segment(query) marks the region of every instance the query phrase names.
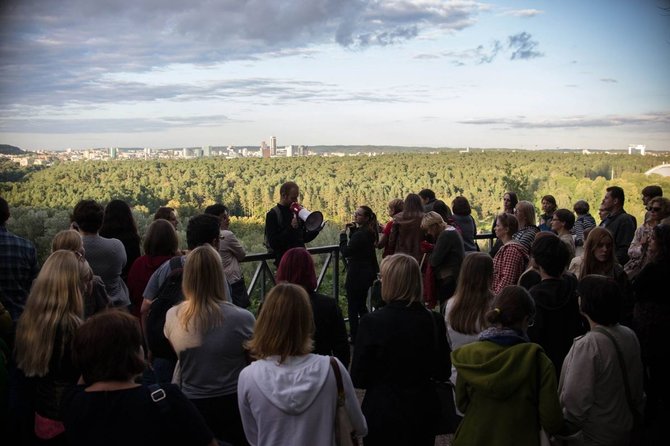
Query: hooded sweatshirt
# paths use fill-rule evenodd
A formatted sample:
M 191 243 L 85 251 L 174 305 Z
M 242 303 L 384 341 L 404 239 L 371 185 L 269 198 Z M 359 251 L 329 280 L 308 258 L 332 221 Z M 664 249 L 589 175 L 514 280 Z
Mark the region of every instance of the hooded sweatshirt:
M 279 365 L 279 356 L 273 356 L 253 362 L 240 373 L 238 384 L 238 402 L 245 433 L 248 441 L 253 446 L 278 445 L 334 445 L 334 425 L 337 396 L 337 384 L 328 356 L 310 354 L 303 356 L 289 357 Z M 345 406 L 357 435 L 367 435 L 367 426 L 363 416 L 349 375 L 345 368 L 337 361 L 341 373 L 345 395 Z
M 558 399 L 556 377 L 552 363 L 539 345 L 509 338 L 501 338 L 500 343 L 487 340 L 467 344 L 451 353 L 452 361 L 458 372 L 456 388 L 456 405 L 465 415 L 455 435 L 453 445 L 519 445 L 530 446 L 539 445 L 539 431 L 541 426 L 550 434 L 558 432 L 562 426 L 563 419 Z
M 530 293 L 535 302 L 536 310 L 534 326 L 528 328 L 528 335 L 530 340 L 541 345 L 554 364 L 557 377 L 559 376 L 564 359 L 571 347 L 575 337 L 580 336 L 586 332 L 586 323 L 580 313 L 576 291 L 578 283 L 577 279 L 571 274 L 564 274 L 558 278 L 549 278 L 530 288 Z

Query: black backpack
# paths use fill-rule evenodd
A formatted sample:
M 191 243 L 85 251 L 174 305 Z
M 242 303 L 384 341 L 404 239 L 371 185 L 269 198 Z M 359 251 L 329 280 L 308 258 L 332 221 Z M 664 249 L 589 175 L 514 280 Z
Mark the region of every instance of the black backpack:
M 169 260 L 170 272 L 163 283 L 160 287 L 155 298 L 152 303 L 147 316 L 146 323 L 146 329 L 147 345 L 153 357 L 169 359 L 176 362 L 177 356 L 174 350 L 164 334 L 164 328 L 167 311 L 184 300 L 182 289 L 182 281 L 183 269 L 181 257 L 177 256 Z

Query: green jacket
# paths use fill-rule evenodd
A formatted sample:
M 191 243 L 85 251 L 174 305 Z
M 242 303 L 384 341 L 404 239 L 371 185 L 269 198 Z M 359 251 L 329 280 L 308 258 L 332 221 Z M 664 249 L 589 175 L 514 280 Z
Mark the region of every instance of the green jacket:
M 538 344 L 525 342 L 510 346 L 502 345 L 489 341 L 479 341 L 467 344 L 451 353 L 451 357 L 458 374 L 456 386 L 456 405 L 465 415 L 455 435 L 453 445 L 469 445 L 521 445 L 528 446 L 539 445 L 539 435 L 540 425 L 550 435 L 562 429 L 563 419 L 557 393 L 557 382 L 553 364 Z

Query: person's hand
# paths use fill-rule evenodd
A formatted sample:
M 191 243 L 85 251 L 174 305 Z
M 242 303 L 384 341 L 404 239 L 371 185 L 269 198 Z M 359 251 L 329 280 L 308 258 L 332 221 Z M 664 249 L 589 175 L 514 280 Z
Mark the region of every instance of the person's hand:
M 296 214 L 294 214 L 292 219 L 291 222 L 291 226 L 295 229 L 296 229 L 300 226 L 299 225 L 298 219 Z
M 420 246 L 421 248 L 421 252 L 424 253 L 429 253 L 433 251 L 434 247 L 434 245 L 426 241 L 422 241 Z

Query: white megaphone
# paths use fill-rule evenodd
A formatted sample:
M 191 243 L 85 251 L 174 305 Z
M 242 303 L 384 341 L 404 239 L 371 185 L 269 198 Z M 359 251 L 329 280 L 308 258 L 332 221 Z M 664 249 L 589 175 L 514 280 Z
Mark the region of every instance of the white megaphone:
M 324 218 L 322 213 L 320 211 L 316 211 L 312 212 L 302 206 L 297 215 L 303 221 L 304 221 L 306 229 L 309 231 L 315 231 L 320 229 L 323 223 Z

